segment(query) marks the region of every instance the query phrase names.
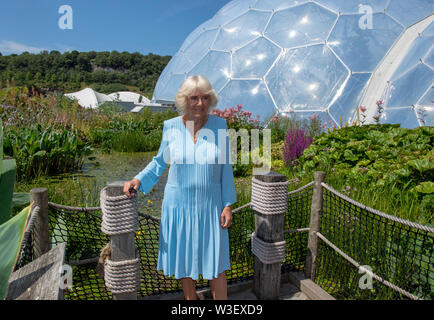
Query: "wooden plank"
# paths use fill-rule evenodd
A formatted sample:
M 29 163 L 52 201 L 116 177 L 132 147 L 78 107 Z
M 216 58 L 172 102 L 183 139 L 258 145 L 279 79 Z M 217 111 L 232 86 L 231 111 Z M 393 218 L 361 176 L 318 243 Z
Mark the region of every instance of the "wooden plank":
M 312 280 L 307 278 L 301 273 L 296 271 L 292 271 L 282 276 L 288 279 L 292 283 L 298 287 L 309 299 L 314 300 L 337 300 L 329 294 L 323 289 L 312 281 Z
M 64 300 L 63 290 L 59 286 L 61 268 L 63 267 L 65 253 L 66 243 L 62 243 L 40 257 L 14 272 L 9 279 L 9 284 L 7 300 Z

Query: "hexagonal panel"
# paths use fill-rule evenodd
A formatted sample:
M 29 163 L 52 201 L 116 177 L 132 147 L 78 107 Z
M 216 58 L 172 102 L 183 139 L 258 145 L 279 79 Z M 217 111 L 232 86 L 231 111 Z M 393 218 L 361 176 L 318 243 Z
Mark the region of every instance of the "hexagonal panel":
M 402 107 L 415 105 L 431 85 L 434 78 L 434 71 L 424 64 L 420 63 L 400 78 L 394 81 L 390 84 L 389 97 L 387 105 L 390 107 Z
M 199 75 L 206 75 L 206 76 L 212 85 L 215 90 L 218 91 L 221 89 L 231 76 L 230 73 L 230 54 L 224 52 L 210 51 L 188 74 L 188 76 Z
M 392 81 L 402 76 L 402 74 L 419 64 L 422 59 L 426 62 L 424 58 L 428 55 L 430 48 L 432 48 L 434 41 L 434 36 L 428 36 L 426 37 L 419 37 L 415 39 L 411 47 L 403 61 L 401 63 L 399 67 L 394 73 L 391 79 Z
M 384 113 L 380 121 L 382 123 L 390 123 L 399 124 L 403 127 L 411 129 L 415 128 L 419 126 L 419 122 L 416 114 L 413 108 L 408 107 L 406 108 L 387 108 Z
M 426 56 L 423 58 L 423 62 L 430 66 L 430 67 L 434 69 L 434 44 L 430 49 Z M 434 37 L 429 37 L 432 38 L 434 39 Z
M 184 49 L 179 51 L 180 54 L 176 62 L 173 67 L 175 72 L 186 72 L 196 64 L 200 59 L 206 55 L 210 48 L 217 34 L 218 28 L 213 30 L 205 31 L 200 34 L 196 39 L 188 44 Z
M 386 12 L 398 20 L 402 24 L 407 27 L 419 21 L 425 17 L 429 14 L 434 12 L 434 4 L 432 0 L 412 0 L 410 1 L 390 1 L 390 5 L 386 8 Z
M 280 53 L 281 49 L 270 42 L 263 37 L 261 37 L 234 52 L 232 58 L 232 76 L 235 78 L 262 78 Z
M 365 5 L 371 8 L 373 12 L 377 12 L 385 10 L 387 4 L 388 4 L 389 0 L 366 0 L 362 1 L 358 0 L 317 0 L 317 2 L 336 12 L 345 13 L 359 13 L 360 6 Z
M 260 116 L 260 121 L 264 121 L 265 119 L 276 111 L 272 100 L 263 82 L 258 80 L 231 80 L 222 90 L 219 94 L 220 99 L 217 108 L 222 109 L 230 107 L 235 107 L 239 104 L 243 104 L 243 110 L 249 111 L 256 115 Z
M 281 55 L 277 62 L 266 77 L 267 84 L 279 110 L 285 112 L 291 109 L 298 110 L 325 110 L 342 87 L 348 76 L 349 72 L 336 57 L 327 46 L 321 45 L 317 45 L 309 47 L 290 50 Z
M 248 42 L 262 35 L 264 29 L 270 17 L 271 13 L 253 10 L 249 10 L 248 12 L 237 18 L 229 23 L 222 26 L 214 44 L 212 49 L 219 50 L 231 50 L 235 48 L 241 47 Z
M 212 25 L 218 27 L 224 25 L 228 23 L 234 19 L 247 12 L 250 8 L 254 4 L 256 0 L 235 0 L 228 3 L 219 10 L 212 19 Z
M 157 92 L 157 90 L 154 94 L 158 96 L 158 99 L 167 100 L 174 100 L 177 92 L 180 86 L 185 79 L 185 75 L 183 74 L 174 74 L 169 77 L 167 82 L 164 88 L 161 90 Z
M 283 47 L 288 48 L 314 43 L 323 42 L 327 37 L 336 20 L 337 15 L 313 3 L 307 3 L 288 9 L 279 11 L 274 14 L 266 30 L 265 35 Z
M 254 8 L 266 10 L 276 10 L 274 11 L 285 9 L 308 2 L 308 0 L 258 0 L 256 4 L 255 3 Z
M 330 113 L 336 121 L 340 122 L 340 117 L 342 117 L 342 121 L 344 124 L 348 122 L 352 123 L 355 117 L 356 110 L 361 99 L 365 88 L 367 87 L 367 84 L 371 75 L 370 73 L 361 73 L 357 74 L 352 74 L 347 82 L 344 87 L 341 94 L 337 97 L 336 101 L 332 104 L 329 110 Z M 366 125 L 368 122 L 366 120 Z
M 373 29 L 361 29 L 359 23 L 361 18 L 360 15 L 344 15 L 340 17 L 329 38 L 328 42 L 332 48 L 350 69 L 354 72 L 372 72 L 390 48 L 394 42 L 403 30 L 402 26 L 383 13 L 377 13 L 373 15 Z

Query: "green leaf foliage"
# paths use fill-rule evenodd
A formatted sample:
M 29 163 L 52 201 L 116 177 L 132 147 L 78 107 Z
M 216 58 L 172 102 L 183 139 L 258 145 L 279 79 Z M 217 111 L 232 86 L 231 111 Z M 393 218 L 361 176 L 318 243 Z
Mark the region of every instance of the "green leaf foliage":
M 16 163 L 14 159 L 7 159 L 2 161 L 3 163 L 1 175 L 0 186 L 0 225 L 6 221 L 10 218 L 10 213 L 12 206 L 12 200 L 15 181 L 16 173 Z
M 422 127 L 414 129 L 406 129 L 394 124 L 387 124 L 383 125 L 369 125 L 346 127 L 327 134 L 325 133 L 315 138 L 314 142 L 307 148 L 299 159 L 299 176 L 317 170 L 323 170 L 343 176 L 348 184 L 355 184 L 373 187 L 382 187 L 389 186 L 403 190 L 411 190 L 423 194 L 432 193 L 434 174 L 434 153 L 433 149 L 434 127 Z
M 4 300 L 7 295 L 8 281 L 12 273 L 17 260 L 27 221 L 31 211 L 31 206 L 28 206 L 18 214 L 1 225 L 0 226 L 0 300 Z

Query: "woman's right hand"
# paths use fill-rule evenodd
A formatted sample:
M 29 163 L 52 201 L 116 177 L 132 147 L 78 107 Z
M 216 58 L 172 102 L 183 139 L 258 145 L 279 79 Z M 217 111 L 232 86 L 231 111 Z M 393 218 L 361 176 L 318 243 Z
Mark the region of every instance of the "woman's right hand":
M 137 179 L 133 179 L 124 183 L 123 191 L 128 198 L 132 198 L 133 194 L 129 191 L 132 187 L 133 188 L 137 191 L 140 185 L 140 181 Z

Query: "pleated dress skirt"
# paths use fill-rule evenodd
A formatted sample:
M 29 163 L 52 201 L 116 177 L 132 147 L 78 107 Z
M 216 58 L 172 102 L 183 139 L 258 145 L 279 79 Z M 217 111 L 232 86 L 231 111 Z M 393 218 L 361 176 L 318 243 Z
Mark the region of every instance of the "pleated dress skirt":
M 230 268 L 228 230 L 221 227 L 220 220 L 222 209 L 220 197 L 219 197 L 221 185 L 212 185 L 205 188 L 194 188 L 193 190 L 175 185 L 166 184 L 165 197 L 163 201 L 159 240 L 158 270 L 163 270 L 165 275 L 174 276 L 178 279 L 188 277 L 197 280 L 201 274 L 205 279 L 217 278 L 220 273 Z

